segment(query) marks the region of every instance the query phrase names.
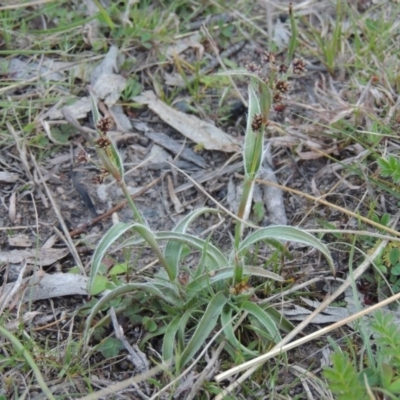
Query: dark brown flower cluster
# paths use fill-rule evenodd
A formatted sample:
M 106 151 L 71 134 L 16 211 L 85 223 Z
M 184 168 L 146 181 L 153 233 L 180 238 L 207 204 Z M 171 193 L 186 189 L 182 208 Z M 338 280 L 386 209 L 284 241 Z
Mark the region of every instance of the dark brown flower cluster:
M 111 140 L 106 136 L 102 136 L 96 140 L 96 144 L 101 148 L 104 149 L 108 148 L 111 144 Z
M 97 128 L 102 134 L 106 134 L 110 129 L 112 126 L 112 120 L 108 117 L 104 117 L 100 119 L 97 124 Z
M 291 68 L 293 72 L 294 75 L 302 75 L 307 71 L 306 68 L 304 60 L 303 60 L 299 58 L 295 58 L 292 62 L 291 64 Z
M 261 57 L 262 66 L 253 62 L 246 65 L 248 71 L 256 75 L 266 83 L 271 88 L 274 106 L 275 111 L 283 111 L 286 107 L 282 104 L 283 100 L 283 96 L 290 90 L 290 85 L 287 79 L 289 73 L 297 76 L 306 73 L 305 61 L 299 58 L 295 58 L 289 66 L 282 64 L 277 65 L 277 60 L 274 53 L 264 51 Z M 266 66 L 267 72 L 267 76 L 264 75 L 262 71 Z
M 87 152 L 82 149 L 78 151 L 76 158 L 77 162 L 81 164 L 85 164 L 89 162 L 90 160 L 90 156 Z
M 261 114 L 254 114 L 252 122 L 252 130 L 255 132 L 260 130 L 262 126 L 263 119 Z
M 93 183 L 96 184 L 101 184 L 104 182 L 105 178 L 109 176 L 111 174 L 105 168 L 101 168 L 99 174 L 93 177 Z

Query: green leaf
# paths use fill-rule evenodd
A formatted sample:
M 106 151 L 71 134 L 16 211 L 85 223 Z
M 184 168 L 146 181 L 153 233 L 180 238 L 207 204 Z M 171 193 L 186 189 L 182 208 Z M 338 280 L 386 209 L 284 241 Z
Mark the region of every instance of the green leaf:
M 398 394 L 400 393 L 400 378 L 399 378 L 395 380 L 386 387 L 391 393 Z
M 221 315 L 221 321 L 224 331 L 225 336 L 234 349 L 238 352 L 239 351 L 248 356 L 255 357 L 259 355 L 259 353 L 255 351 L 250 350 L 239 342 L 235 335 L 233 330 L 232 313 L 233 309 L 229 307 L 225 307 L 225 309 Z
M 154 320 L 154 319 L 147 316 L 144 316 L 142 320 L 142 324 L 143 324 L 145 329 L 150 332 L 155 332 L 157 329 L 157 324 Z
M 92 263 L 88 285 L 88 289 L 89 293 L 92 293 L 92 289 L 94 284 L 94 280 L 98 273 L 101 266 L 101 262 L 108 248 L 126 232 L 131 228 L 131 224 L 119 223 L 110 228 L 108 232 L 104 235 L 97 246 L 93 255 Z
M 159 232 L 155 234 L 155 240 L 174 240 L 193 248 L 201 251 L 205 248 L 206 244 L 206 240 L 200 239 L 193 235 L 190 235 L 186 233 L 166 232 Z M 228 261 L 222 252 L 216 247 L 210 243 L 207 243 L 207 249 L 210 269 L 214 269 L 224 267 L 229 265 Z M 173 266 L 170 267 L 173 268 Z
M 89 340 L 91 335 L 91 324 L 95 315 L 107 304 L 112 300 L 117 297 L 130 292 L 138 291 L 144 294 L 150 294 L 159 298 L 167 303 L 173 304 L 177 304 L 179 301 L 179 297 L 170 292 L 169 293 L 165 293 L 150 283 L 133 283 L 129 284 L 126 284 L 123 286 L 116 288 L 108 293 L 97 302 L 93 307 L 89 315 L 86 320 L 84 334 L 83 332 L 83 337 L 85 341 L 85 346 L 87 346 Z
M 184 367 L 204 344 L 210 334 L 216 325 L 221 313 L 224 306 L 228 299 L 221 293 L 216 294 L 209 303 L 205 312 L 202 317 L 198 323 L 195 331 L 187 345 L 181 355 L 179 364 L 181 368 Z
M 399 276 L 400 274 L 400 264 L 396 264 L 395 266 L 390 269 L 390 273 L 395 276 Z
M 171 359 L 173 355 L 175 346 L 175 339 L 180 323 L 181 316 L 177 314 L 168 325 L 165 332 L 163 340 L 162 351 L 162 356 L 164 361 L 167 361 Z
M 113 338 L 108 337 L 110 338 L 105 339 L 97 348 L 98 351 L 102 353 L 103 357 L 107 359 L 114 357 L 115 357 L 119 354 L 120 350 L 124 348 L 124 347 L 120 340 Z
M 329 388 L 333 394 L 336 394 L 338 400 L 356 399 L 367 399 L 368 397 L 363 383 L 358 379 L 359 375 L 355 367 L 351 362 L 346 355 L 339 351 L 332 354 L 331 358 L 332 364 L 332 368 L 324 368 L 323 372 L 323 376 L 328 380 Z
M 244 266 L 244 268 L 243 273 L 246 275 L 257 276 L 273 280 L 280 282 L 284 282 L 285 280 L 284 278 L 279 275 L 265 269 L 257 267 L 248 266 Z
M 95 275 L 91 289 L 90 294 L 94 296 L 102 292 L 106 289 L 109 282 L 109 281 L 106 277 L 96 274 L 98 275 Z
M 111 276 L 112 275 L 116 275 L 125 274 L 128 270 L 128 264 L 126 263 L 119 263 L 115 265 L 114 265 L 109 272 Z
M 261 115 L 261 108 L 259 100 L 258 83 L 253 77 L 248 88 L 249 100 L 247 123 L 243 153 L 245 171 L 245 175 L 254 177 L 257 173 L 261 165 L 263 149 L 263 141 L 259 141 L 261 136 L 263 139 L 263 132 L 259 131 L 255 132 L 252 127 L 254 117 L 257 115 Z
M 90 92 L 91 102 L 91 106 L 93 118 L 94 124 L 96 127 L 101 117 L 97 105 L 97 98 L 91 93 Z
M 275 343 L 281 339 L 281 336 L 278 328 L 273 318 L 265 311 L 259 306 L 257 304 L 246 301 L 241 305 L 241 309 L 248 312 L 252 315 L 257 318 L 257 319 L 264 327 L 269 334 L 271 340 Z
M 399 261 L 400 255 L 400 249 L 396 248 L 392 248 L 389 254 L 389 259 L 392 266 L 396 265 Z
M 319 240 L 307 232 L 294 227 L 286 226 L 272 226 L 263 228 L 249 235 L 240 243 L 239 252 L 242 252 L 252 245 L 260 241 L 273 238 L 274 239 L 288 241 L 292 241 L 309 245 L 318 249 L 326 258 L 332 270 L 332 272 L 335 276 L 335 267 L 328 248 Z
M 380 367 L 381 367 L 381 376 L 382 384 L 383 388 L 387 389 L 392 381 L 394 373 L 393 369 L 390 365 L 386 363 L 382 363 Z
M 381 217 L 381 221 L 380 223 L 385 226 L 389 226 L 388 225 L 390 221 L 390 215 L 387 213 L 386 213 Z
M 282 330 L 287 333 L 291 331 L 295 328 L 293 324 L 285 317 L 278 311 L 273 307 L 272 306 L 267 308 L 266 307 L 265 311 L 271 318 L 273 320 L 280 330 Z
M 181 242 L 174 240 L 170 240 L 167 244 L 164 251 L 164 256 L 173 273 L 172 275 L 174 280 L 176 278 L 177 272 L 179 269 L 179 264 L 181 256 L 183 246 Z M 200 216 L 206 213 L 218 213 L 218 210 L 213 209 L 209 208 L 201 208 L 190 213 L 186 216 L 177 224 L 173 230 L 173 232 L 178 233 L 185 233 L 189 226 L 194 221 Z
M 119 223 L 110 228 L 110 229 L 103 237 L 100 241 L 94 253 L 88 286 L 90 294 L 95 275 L 99 272 L 102 260 L 109 247 L 125 233 L 129 230 L 136 231 L 148 244 L 151 247 L 161 264 L 165 269 L 170 279 L 174 272 L 167 263 L 161 251 L 158 246 L 156 237 L 151 230 L 142 224 L 134 223 L 129 224 Z M 134 242 L 138 242 L 136 238 Z
M 257 223 L 261 222 L 263 219 L 265 215 L 265 211 L 264 204 L 263 202 L 256 202 L 253 207 L 254 218 L 254 222 Z

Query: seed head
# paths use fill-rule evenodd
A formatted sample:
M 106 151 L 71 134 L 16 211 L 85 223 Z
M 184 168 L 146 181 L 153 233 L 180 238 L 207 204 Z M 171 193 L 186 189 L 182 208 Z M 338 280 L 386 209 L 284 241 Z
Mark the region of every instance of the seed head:
M 264 52 L 262 56 L 262 62 L 266 64 L 275 65 L 276 61 L 276 59 L 275 55 L 271 52 Z
M 110 129 L 112 125 L 112 122 L 110 118 L 108 117 L 104 117 L 100 119 L 97 124 L 97 129 L 101 131 L 104 134 L 106 134 Z
M 251 63 L 246 64 L 246 66 L 245 66 L 248 71 L 257 75 L 259 75 L 261 71 L 261 66 L 253 62 L 249 62 Z
M 273 103 L 280 103 L 282 100 L 282 93 L 280 91 L 274 90 L 273 95 Z
M 282 65 L 279 65 L 278 70 L 279 73 L 284 74 L 288 71 L 288 67 L 284 64 L 280 64 Z
M 290 85 L 287 81 L 277 81 L 275 84 L 275 90 L 283 94 L 288 92 Z
M 306 69 L 304 60 L 303 60 L 299 58 L 295 58 L 292 62 L 291 66 L 294 75 L 300 75 L 304 74 L 307 70 Z
M 90 159 L 90 155 L 83 150 L 79 150 L 77 154 L 76 159 L 78 163 L 84 164 L 88 163 Z
M 96 144 L 101 148 L 104 149 L 108 148 L 111 144 L 111 140 L 106 136 L 102 136 L 96 140 Z
M 255 132 L 260 130 L 262 125 L 263 119 L 261 114 L 254 114 L 252 122 L 252 130 Z

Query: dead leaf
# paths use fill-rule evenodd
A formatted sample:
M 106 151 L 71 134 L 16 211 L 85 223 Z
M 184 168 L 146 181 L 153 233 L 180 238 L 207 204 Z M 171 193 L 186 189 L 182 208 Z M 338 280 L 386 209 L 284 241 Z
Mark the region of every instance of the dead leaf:
M 175 55 L 181 54 L 189 48 L 194 48 L 198 49 L 200 53 L 204 52 L 204 47 L 200 42 L 202 37 L 199 31 L 188 37 L 174 41 L 173 45 L 171 45 L 166 48 L 160 51 L 166 55 L 166 57 L 171 58 Z
M 147 104 L 150 109 L 154 112 L 169 125 L 194 142 L 201 145 L 206 149 L 211 150 L 215 150 L 227 152 L 236 152 L 240 150 L 240 146 L 239 141 L 235 138 L 231 137 L 221 130 L 213 125 L 194 116 L 185 114 L 170 107 L 156 97 L 153 91 L 146 91 L 132 100 L 142 104 Z
M 43 80 L 48 81 L 63 81 L 66 77 L 61 73 L 54 70 L 58 67 L 49 61 L 51 60 L 47 60 L 47 67 L 43 61 L 39 63 L 31 60 L 30 59 L 22 60 L 18 58 L 14 58 L 9 61 L 7 72 L 11 79 L 16 80 L 26 80 L 34 78 L 40 76 Z
M 109 75 L 118 72 L 117 60 L 118 52 L 118 48 L 115 46 L 110 46 L 109 50 L 100 64 L 93 69 L 90 82 L 91 82 L 91 85 L 95 85 L 99 80 L 101 76 L 105 74 Z
M 32 245 L 30 238 L 27 235 L 21 234 L 18 235 L 13 237 L 8 238 L 8 242 L 10 246 L 15 247 L 31 247 Z
M 76 274 L 66 273 L 59 273 L 49 274 L 37 273 L 31 277 L 23 279 L 22 287 L 27 287 L 24 297 L 23 302 L 40 300 L 65 296 L 74 295 L 88 295 L 87 287 L 88 281 L 88 277 Z M 14 286 L 14 283 L 5 284 L 4 297 L 10 292 Z
M 65 249 L 44 249 L 16 250 L 6 251 L 0 252 L 0 262 L 7 263 L 18 264 L 22 263 L 26 261 L 31 264 L 36 264 L 42 266 L 46 266 L 50 265 L 69 254 L 69 250 L 64 248 Z
M 18 175 L 14 173 L 10 173 L 6 171 L 1 171 L 0 174 L 0 182 L 5 183 L 15 183 L 18 179 Z
M 125 87 L 126 83 L 126 80 L 123 76 L 115 74 L 102 74 L 96 82 L 92 87 L 93 93 L 97 98 L 104 100 L 105 104 L 109 106 L 113 105 L 116 103 Z

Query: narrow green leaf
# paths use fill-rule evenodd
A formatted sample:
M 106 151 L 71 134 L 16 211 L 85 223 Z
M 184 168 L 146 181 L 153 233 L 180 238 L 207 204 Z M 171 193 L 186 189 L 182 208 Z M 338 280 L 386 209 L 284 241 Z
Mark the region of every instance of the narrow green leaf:
M 291 322 L 278 311 L 273 307 L 269 307 L 263 310 L 273 319 L 280 330 L 282 330 L 287 333 L 293 330 L 295 327 Z
M 223 311 L 221 315 L 221 322 L 223 326 L 225 336 L 234 349 L 238 352 L 240 351 L 247 356 L 255 357 L 259 355 L 259 352 L 250 350 L 239 342 L 235 335 L 233 330 L 232 315 L 232 308 L 226 307 Z
M 207 272 L 203 275 L 190 282 L 186 287 L 187 296 L 191 297 L 195 296 L 200 292 L 208 288 L 217 282 L 224 281 L 232 278 L 234 272 L 232 267 L 226 267 L 228 268 L 223 268 L 215 271 Z
M 269 315 L 259 306 L 257 304 L 246 301 L 241 306 L 242 310 L 249 312 L 252 315 L 257 318 L 257 319 L 265 328 L 269 334 L 272 341 L 275 342 L 280 341 L 281 337 L 279 330 L 273 318 Z
M 219 293 L 214 296 L 208 305 L 206 310 L 199 322 L 198 321 L 197 327 L 193 335 L 181 355 L 179 363 L 180 367 L 184 367 L 195 355 L 199 349 L 203 346 L 209 335 L 217 324 L 219 318 L 223 308 L 228 299 L 222 294 L 224 293 Z
M 263 150 L 263 146 L 256 146 L 259 141 L 257 140 L 259 135 L 263 135 L 263 132 L 254 132 L 252 127 L 253 121 L 255 115 L 261 115 L 261 109 L 259 101 L 258 84 L 252 77 L 251 82 L 248 88 L 249 103 L 248 112 L 247 123 L 243 153 L 245 172 L 245 176 L 254 176 L 258 171 L 261 164 L 261 158 Z
M 264 277 L 265 278 L 274 280 L 280 282 L 284 282 L 285 280 L 284 278 L 270 271 L 266 270 L 262 268 L 249 266 L 245 266 L 244 269 L 244 274 L 248 275 Z
M 101 117 L 97 106 L 97 98 L 91 93 L 90 92 L 91 104 L 93 118 L 94 124 L 96 127 Z
M 287 241 L 292 241 L 305 244 L 316 248 L 325 256 L 332 270 L 332 272 L 335 276 L 335 269 L 333 261 L 329 251 L 325 244 L 307 232 L 294 227 L 286 226 L 271 226 L 269 227 L 263 228 L 249 235 L 240 243 L 239 250 L 241 252 L 248 249 L 252 245 L 265 239 L 275 239 Z
M 162 356 L 164 361 L 167 361 L 171 359 L 174 353 L 175 344 L 175 340 L 176 334 L 179 328 L 181 316 L 177 314 L 171 321 L 168 325 L 165 332 L 163 340 L 162 351 Z
M 175 240 L 190 247 L 194 248 L 201 251 L 204 249 L 206 242 L 205 240 L 197 238 L 196 236 L 190 235 L 186 233 L 164 232 L 159 232 L 155 234 L 156 240 Z M 216 247 L 209 242 L 207 245 L 207 250 L 209 258 L 212 263 L 210 263 L 210 268 L 214 269 L 223 267 L 229 265 L 228 261 L 222 252 Z
M 179 270 L 179 264 L 181 256 L 183 246 L 181 242 L 170 240 L 167 244 L 164 251 L 164 256 L 167 262 L 170 267 L 177 271 Z M 185 233 L 188 228 L 192 222 L 205 213 L 218 213 L 218 210 L 213 209 L 209 208 L 201 208 L 190 213 L 181 220 L 176 226 L 173 230 L 173 232 L 180 233 Z
M 131 229 L 132 225 L 123 223 L 118 223 L 110 228 L 108 232 L 103 236 L 96 248 L 93 256 L 90 274 L 88 285 L 88 289 L 89 293 L 92 293 L 95 278 L 99 273 L 100 266 L 104 256 L 106 252 L 113 243 L 117 240 L 126 232 Z

